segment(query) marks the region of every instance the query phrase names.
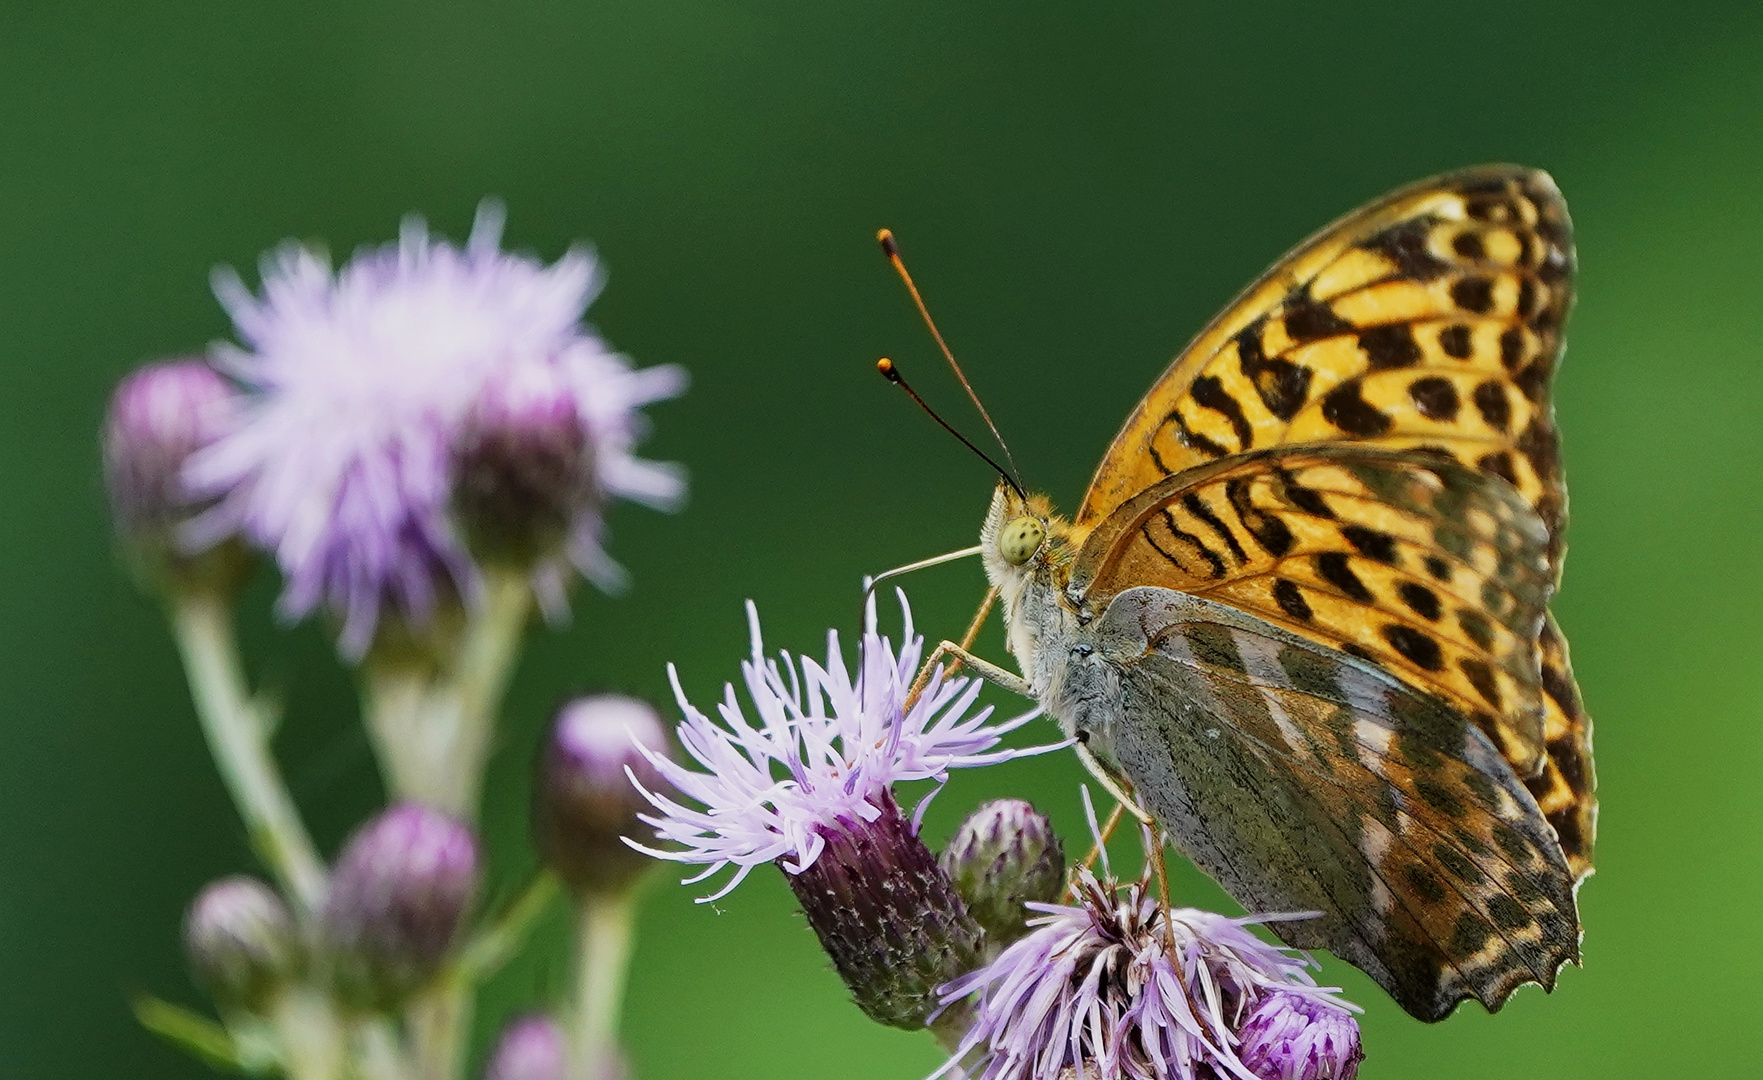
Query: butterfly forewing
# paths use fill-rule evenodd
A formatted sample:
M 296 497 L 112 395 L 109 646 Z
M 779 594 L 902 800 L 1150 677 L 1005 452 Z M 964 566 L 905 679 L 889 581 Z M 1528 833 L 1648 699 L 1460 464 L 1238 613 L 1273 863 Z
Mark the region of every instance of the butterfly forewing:
M 1572 297 L 1574 254 L 1565 203 L 1546 173 L 1496 164 L 1414 183 L 1344 218 L 1299 246 L 1242 294 L 1177 357 L 1118 434 L 1098 468 L 1070 534 L 1089 556 L 1119 541 L 1105 526 L 1120 508 L 1151 489 L 1245 454 L 1328 443 L 1452 460 L 1506 484 L 1541 522 L 1546 580 L 1559 581 L 1567 504 L 1549 393 Z M 1559 631 L 1531 627 L 1528 663 L 1516 655 L 1507 635 L 1525 632 L 1500 610 L 1537 615 L 1514 595 L 1445 609 L 1451 585 L 1414 577 L 1413 546 L 1397 544 L 1402 570 L 1351 544 L 1347 550 L 1313 552 L 1326 558 L 1264 580 L 1231 565 L 1200 590 L 1322 641 L 1373 657 L 1497 724 L 1485 726 L 1556 822 L 1575 878 L 1589 873 L 1595 816 L 1589 730 Z M 1180 499 L 1168 509 L 1172 532 L 1160 537 L 1190 578 L 1219 569 L 1174 530 L 1192 535 L 1228 564 L 1235 554 L 1202 516 L 1185 517 Z M 1379 507 L 1361 505 L 1358 525 L 1378 533 Z M 1430 619 L 1427 592 L 1441 597 L 1439 620 Z M 1269 480 L 1251 497 L 1253 501 L 1277 493 Z M 1124 565 L 1115 587 L 1135 579 Z M 1196 491 L 1213 515 L 1221 508 Z
M 1293 443 L 1336 440 L 1393 447 L 1427 447 L 1509 480 L 1535 507 L 1552 537 L 1551 560 L 1558 561 L 1565 502 L 1548 391 L 1571 301 L 1573 254 L 1565 204 L 1547 174 L 1511 166 L 1490 166 L 1437 177 L 1401 190 L 1325 229 L 1278 263 L 1204 330 L 1159 379 L 1104 456 L 1074 523 L 1080 532 L 1107 517 L 1116 506 L 1163 478 L 1228 455 Z

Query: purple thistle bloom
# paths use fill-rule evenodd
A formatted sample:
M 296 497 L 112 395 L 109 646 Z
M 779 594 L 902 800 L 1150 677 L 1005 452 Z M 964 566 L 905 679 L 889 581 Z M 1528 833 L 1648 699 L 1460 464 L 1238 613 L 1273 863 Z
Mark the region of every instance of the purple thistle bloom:
M 1280 990 L 1266 996 L 1249 1016 L 1241 1031 L 1240 1057 L 1253 1073 L 1264 1080 L 1354 1080 L 1363 1057 L 1358 1026 L 1348 1011 L 1320 997 Z
M 1021 750 L 997 749 L 1001 738 L 1038 715 L 1038 709 L 1004 722 L 990 723 L 990 706 L 970 715 L 981 687 L 977 680 L 944 677 L 939 668 L 909 711 L 901 711 L 922 655 L 923 639 L 914 632 L 905 595 L 899 594 L 905 624 L 900 652 L 876 630 L 873 600 L 867 612 L 859 672 L 855 681 L 846 667 L 836 632 L 829 631 L 827 665 L 781 653 L 779 661 L 765 660 L 756 607 L 748 603 L 752 653 L 741 672 L 759 724 L 749 724 L 730 684 L 719 707 L 720 726 L 688 703 L 671 664 L 668 672 L 685 719 L 676 729 L 681 748 L 705 771 L 695 771 L 651 751 L 644 751 L 664 779 L 704 809 L 695 809 L 645 788 L 642 793 L 660 814 L 644 816 L 662 839 L 681 845 L 678 850 L 641 849 L 658 858 L 708 866 L 685 883 L 700 882 L 731 865 L 739 868 L 730 880 L 702 902 L 726 896 L 756 866 L 775 861 L 793 876 L 810 868 L 827 847 L 825 832 L 879 820 L 893 803 L 889 788 L 896 783 L 929 779 L 942 785 L 951 769 L 985 765 L 1056 748 L 1065 744 Z M 930 800 L 920 801 L 913 829 Z
M 399 242 L 361 252 L 335 274 L 322 254 L 290 242 L 264 258 L 260 297 L 229 270 L 217 271 L 214 286 L 245 347 L 218 346 L 217 363 L 252 390 L 240 428 L 193 458 L 187 475 L 194 489 L 223 501 L 190 528 L 193 542 L 212 542 L 236 530 L 276 556 L 286 581 L 279 609 L 293 619 L 326 605 L 342 620 L 341 648 L 352 658 L 363 654 L 384 614 L 422 627 L 439 606 L 455 597 L 472 603 L 478 591 L 478 573 L 448 513 L 455 482 L 453 452 L 462 425 L 490 383 L 527 364 L 544 367 L 568 388 L 588 438 L 596 490 L 664 507 L 678 502 L 684 482 L 670 466 L 637 460 L 630 452 L 643 431 L 639 407 L 680 393 L 684 374 L 673 366 L 635 370 L 580 322 L 601 281 L 593 255 L 576 248 L 551 265 L 501 250 L 502 209 L 486 201 L 464 248 L 431 236 L 420 218 L 406 219 Z M 617 571 L 599 546 L 598 500 L 584 500 L 568 531 L 567 556 L 593 579 L 610 582 Z M 541 589 L 555 610 L 560 588 Z
M 535 769 L 531 818 L 537 845 L 544 860 L 577 893 L 616 893 L 629 887 L 655 863 L 623 842 L 625 836 L 652 838 L 653 833 L 639 823 L 639 815 L 649 807 L 626 773 L 627 768 L 646 788 L 657 789 L 665 783 L 638 747 L 665 757 L 670 752 L 662 720 L 647 702 L 618 695 L 598 695 L 574 699 L 559 710 L 541 747 Z
M 125 555 L 144 579 L 158 583 L 235 585 L 247 563 L 242 550 L 218 534 L 209 550 L 198 554 L 181 549 L 178 532 L 213 503 L 188 489 L 183 473 L 188 458 L 235 430 L 241 413 L 241 392 L 203 360 L 187 359 L 144 364 L 121 380 L 112 395 L 103 433 L 104 474 L 114 524 Z
M 480 861 L 475 837 L 465 824 L 418 803 L 403 803 L 387 809 L 358 828 L 346 842 L 336 861 L 321 921 L 321 936 L 331 955 L 336 986 L 353 1004 L 391 1005 L 435 975 L 455 946 L 478 888 Z
M 304 956 L 299 931 L 285 903 L 266 883 L 243 875 L 223 878 L 206 886 L 190 905 L 184 920 L 184 941 L 187 958 L 196 976 L 223 1008 L 242 1007 L 253 1011 L 263 1008 L 280 988 L 297 974 Z
M 1308 959 L 1260 940 L 1246 929 L 1251 923 L 1290 916 L 1232 918 L 1193 909 L 1174 909 L 1166 929 L 1159 904 L 1141 881 L 1122 887 L 1101 883 L 1086 869 L 1078 875 L 1079 906 L 1028 905 L 1044 915 L 1029 922 L 1033 929 L 988 965 L 942 987 L 941 998 L 948 1005 L 975 994 L 972 1023 L 954 1055 L 932 1078 L 962 1067 L 979 1080 L 1055 1080 L 1067 1068 L 1101 1080 L 1187 1080 L 1217 1076 L 1246 1080 L 1271 1080 L 1285 1073 L 1256 1071 L 1237 1050 L 1261 1006 L 1276 996 L 1316 1003 L 1313 1014 L 1286 1003 L 1276 1038 L 1286 1046 L 1300 1043 L 1293 1018 L 1312 1016 L 1329 1030 L 1317 1038 L 1338 1046 L 1352 1020 L 1332 988 L 1318 988 L 1308 972 Z M 1256 1057 L 1260 1063 L 1286 1060 L 1271 1055 Z M 1310 1080 L 1335 1074 L 1295 1073 Z
M 558 1024 L 548 1016 L 535 1014 L 517 1018 L 505 1028 L 483 1071 L 483 1080 L 569 1080 L 570 1074 L 566 1037 Z

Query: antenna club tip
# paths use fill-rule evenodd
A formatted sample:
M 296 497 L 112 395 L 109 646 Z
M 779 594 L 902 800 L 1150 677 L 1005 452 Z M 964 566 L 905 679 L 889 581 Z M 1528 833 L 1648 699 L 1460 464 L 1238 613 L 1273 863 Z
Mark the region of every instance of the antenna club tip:
M 886 357 L 878 359 L 876 366 L 877 372 L 890 382 L 899 382 L 900 376 L 892 360 Z
M 898 257 L 898 246 L 890 229 L 882 228 L 876 233 L 876 239 L 885 255 L 890 258 Z

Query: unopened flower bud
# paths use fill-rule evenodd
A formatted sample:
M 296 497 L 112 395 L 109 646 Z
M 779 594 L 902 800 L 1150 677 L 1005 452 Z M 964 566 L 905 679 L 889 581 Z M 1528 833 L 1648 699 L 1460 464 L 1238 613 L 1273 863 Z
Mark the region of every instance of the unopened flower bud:
M 184 944 L 191 969 L 219 1006 L 257 1012 L 265 1007 L 273 995 L 301 966 L 300 938 L 291 915 L 281 898 L 267 884 L 248 876 L 232 876 L 215 881 L 203 889 L 189 907 L 184 920 Z
M 626 768 L 651 792 L 668 787 L 639 747 L 665 755 L 668 745 L 661 719 L 647 703 L 631 697 L 603 695 L 577 699 L 564 706 L 555 718 L 540 751 L 534 786 L 533 824 L 538 847 L 546 861 L 576 892 L 606 893 L 623 889 L 651 866 L 654 860 L 624 843 L 625 836 L 646 844 L 654 843 L 654 831 L 636 816 L 651 808 L 632 783 Z
M 567 1040 L 560 1026 L 547 1015 L 528 1015 L 516 1019 L 506 1026 L 484 1069 L 483 1080 L 570 1080 Z
M 154 584 L 236 583 L 247 561 L 241 545 L 233 541 L 194 554 L 180 545 L 179 528 L 212 503 L 193 496 L 183 480 L 185 460 L 229 432 L 238 420 L 240 394 L 228 381 L 202 360 L 184 360 L 146 365 L 123 378 L 112 395 L 103 436 L 104 473 L 114 525 L 127 560 L 144 581 Z
M 1354 1080 L 1364 1056 L 1358 1024 L 1349 1011 L 1313 995 L 1276 989 L 1260 1001 L 1246 1019 L 1240 1032 L 1239 1059 L 1256 1075 L 1267 1080 Z
M 841 820 L 836 827 L 818 828 L 826 847 L 806 870 L 786 876 L 808 920 L 860 1008 L 877 1022 L 910 1030 L 923 1028 L 938 1003 L 935 989 L 980 965 L 982 934 L 952 884 L 887 789 L 881 789 L 879 815 L 873 820 Z
M 1028 901 L 1051 903 L 1058 899 L 1065 885 L 1065 860 L 1061 844 L 1048 819 L 1027 802 L 1019 799 L 1000 799 L 982 805 L 966 818 L 941 854 L 940 865 L 953 882 L 975 921 L 987 932 L 987 951 L 992 954 L 1027 933 Z
M 346 844 L 336 863 L 321 923 L 338 990 L 352 1005 L 389 1007 L 433 977 L 450 955 L 478 887 L 479 857 L 473 833 L 464 824 L 423 805 L 408 802 L 389 809 L 359 828 Z
M 600 497 L 595 485 L 594 453 L 565 371 L 549 364 L 518 364 L 505 369 L 482 389 L 454 442 L 455 481 L 452 506 L 474 552 L 482 559 L 525 566 L 560 552 L 576 514 L 594 509 Z

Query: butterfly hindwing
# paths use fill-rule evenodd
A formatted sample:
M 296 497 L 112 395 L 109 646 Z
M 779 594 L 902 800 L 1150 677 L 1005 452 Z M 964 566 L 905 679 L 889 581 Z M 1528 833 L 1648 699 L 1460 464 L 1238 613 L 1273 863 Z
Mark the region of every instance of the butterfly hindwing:
M 1578 924 L 1571 875 L 1556 839 L 1525 786 L 1479 728 L 1447 703 L 1377 669 L 1220 604 L 1160 588 L 1140 586 L 1116 596 L 1089 639 L 1120 665 L 1119 695 L 1079 722 L 1093 726 L 1092 743 L 1121 770 L 1181 849 L 1250 911 L 1319 910 L 1320 918 L 1270 926 L 1293 946 L 1329 949 L 1368 972 L 1417 1018 L 1437 1020 L 1468 996 L 1495 1010 L 1523 982 L 1552 986 L 1560 966 L 1578 957 Z
M 1523 778 L 1543 769 L 1545 688 L 1535 646 L 1553 584 L 1546 560 L 1547 536 L 1533 510 L 1508 486 L 1447 458 L 1338 444 L 1288 448 L 1226 459 L 1157 483 L 1120 507 L 1095 529 L 1072 569 L 1068 590 L 1092 613 L 1132 585 L 1157 585 L 1225 603 L 1321 644 L 1379 665 L 1420 691 L 1442 697 L 1486 732 Z

